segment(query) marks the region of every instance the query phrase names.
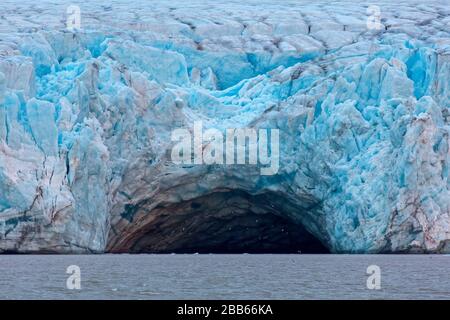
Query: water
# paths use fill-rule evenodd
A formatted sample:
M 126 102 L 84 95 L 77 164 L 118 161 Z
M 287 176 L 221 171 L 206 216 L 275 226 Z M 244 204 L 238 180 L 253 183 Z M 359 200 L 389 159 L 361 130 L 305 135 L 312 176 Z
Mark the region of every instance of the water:
M 0 299 L 7 299 L 393 299 L 450 299 L 450 256 L 424 255 L 51 255 L 0 255 Z M 66 286 L 67 277 L 66 270 L 69 265 L 79 265 L 81 272 L 81 290 L 69 290 Z M 378 265 L 381 270 L 381 290 L 368 290 L 366 284 L 368 276 L 366 272 L 369 265 Z

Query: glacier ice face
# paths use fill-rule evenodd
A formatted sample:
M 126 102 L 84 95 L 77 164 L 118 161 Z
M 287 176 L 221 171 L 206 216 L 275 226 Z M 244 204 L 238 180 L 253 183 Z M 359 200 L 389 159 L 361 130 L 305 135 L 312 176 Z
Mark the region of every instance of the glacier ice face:
M 278 216 L 297 226 L 300 239 L 309 232 L 332 252 L 450 252 L 450 183 L 449 178 L 450 89 L 450 6 L 438 1 L 416 6 L 407 1 L 381 2 L 383 30 L 367 30 L 367 5 L 343 2 L 334 4 L 297 2 L 235 3 L 181 3 L 151 2 L 151 7 L 117 0 L 82 6 L 82 31 L 66 32 L 61 20 L 69 3 L 42 2 L 39 7 L 23 0 L 18 9 L 14 2 L 2 1 L 0 25 L 0 252 L 104 252 L 169 251 L 198 244 L 226 242 L 227 230 L 235 229 L 234 237 L 250 234 L 248 222 L 255 219 L 272 224 Z M 183 166 L 174 164 L 170 158 L 172 130 L 192 127 L 195 120 L 202 120 L 206 128 L 276 128 L 280 130 L 280 167 L 277 175 L 263 177 L 255 166 Z

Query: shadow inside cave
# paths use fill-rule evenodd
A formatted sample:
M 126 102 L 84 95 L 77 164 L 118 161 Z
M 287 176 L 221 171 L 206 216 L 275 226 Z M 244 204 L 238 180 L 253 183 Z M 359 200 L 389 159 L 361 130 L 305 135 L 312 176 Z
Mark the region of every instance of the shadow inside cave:
M 132 231 L 127 240 L 110 248 L 109 252 L 150 253 L 314 253 L 329 253 L 328 249 L 299 222 L 291 218 L 289 214 L 279 210 L 279 204 L 274 204 L 273 198 L 264 194 L 255 196 L 242 191 L 217 192 L 185 202 L 155 208 L 151 213 L 152 219 Z

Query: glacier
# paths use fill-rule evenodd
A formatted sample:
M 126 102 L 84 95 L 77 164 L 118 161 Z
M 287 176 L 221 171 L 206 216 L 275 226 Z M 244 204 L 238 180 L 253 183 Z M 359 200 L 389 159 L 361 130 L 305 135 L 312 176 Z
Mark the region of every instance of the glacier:
M 286 229 L 301 244 L 338 253 L 450 253 L 450 4 L 446 1 L 374 1 L 369 3 L 310 1 L 143 1 L 132 3 L 123 0 L 99 1 L 80 4 L 81 30 L 66 30 L 67 1 L 5 1 L 0 2 L 0 252 L 47 253 L 166 252 L 225 249 L 245 250 L 259 244 L 275 242 Z M 177 165 L 170 161 L 171 132 L 178 128 L 191 128 L 195 121 L 202 121 L 206 128 L 271 128 L 280 130 L 280 163 L 277 175 L 263 176 L 257 167 L 242 165 Z M 382 29 L 367 28 L 368 5 L 379 5 Z

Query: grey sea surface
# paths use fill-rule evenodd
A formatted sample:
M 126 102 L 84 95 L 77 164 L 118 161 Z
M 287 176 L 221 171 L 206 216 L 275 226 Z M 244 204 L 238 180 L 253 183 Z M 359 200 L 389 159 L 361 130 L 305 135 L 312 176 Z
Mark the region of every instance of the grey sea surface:
M 105 254 L 101 255 L 0 255 L 0 299 L 450 299 L 450 256 L 440 255 L 295 255 L 273 254 L 259 255 L 241 254 L 231 255 L 209 254 L 185 254 L 162 255 L 150 254 L 132 255 L 124 254 L 118 255 Z M 74 275 L 66 273 L 68 266 L 79 266 L 81 289 L 67 289 L 67 279 Z M 380 268 L 380 289 L 368 289 L 367 280 L 371 275 L 367 273 L 367 268 L 374 265 Z M 75 283 L 69 278 L 69 285 Z

